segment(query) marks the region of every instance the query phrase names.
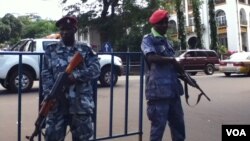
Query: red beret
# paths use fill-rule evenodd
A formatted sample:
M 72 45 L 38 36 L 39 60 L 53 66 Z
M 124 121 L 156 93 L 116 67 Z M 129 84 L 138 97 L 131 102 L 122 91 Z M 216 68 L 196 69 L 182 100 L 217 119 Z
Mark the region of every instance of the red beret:
M 155 24 L 159 22 L 165 18 L 169 17 L 168 16 L 168 11 L 160 9 L 157 10 L 153 13 L 149 19 L 149 21 L 151 24 Z
M 77 30 L 77 19 L 74 17 L 68 16 L 64 16 L 66 17 L 63 17 L 56 22 L 56 27 L 67 26 L 67 25 L 71 25 L 75 27 Z

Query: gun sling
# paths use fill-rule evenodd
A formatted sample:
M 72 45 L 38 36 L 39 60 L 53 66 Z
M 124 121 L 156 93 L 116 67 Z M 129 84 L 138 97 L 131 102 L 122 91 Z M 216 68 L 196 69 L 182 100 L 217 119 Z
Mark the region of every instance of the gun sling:
M 185 80 L 184 83 L 184 90 L 186 103 L 190 106 L 191 106 L 189 103 L 188 98 L 189 100 L 188 88 L 188 84 Z M 209 100 L 207 101 L 211 101 L 209 97 L 202 91 L 198 96 L 197 100 L 195 105 L 192 106 L 194 106 L 198 104 L 200 101 L 202 95 L 203 95 Z
M 178 64 L 176 63 L 178 63 L 175 59 L 175 63 L 172 63 L 176 66 L 178 73 L 184 78 L 180 79 L 184 82 L 184 90 L 186 103 L 190 106 L 192 106 L 189 103 L 188 98 L 189 100 L 188 88 L 188 84 L 193 87 L 198 88 L 196 89 L 200 90 L 201 93 L 199 94 L 195 105 L 193 105 L 193 106 L 197 105 L 200 101 L 202 95 L 203 95 L 208 99 L 206 100 L 211 101 L 210 99 L 203 91 L 198 85 L 195 81 L 195 80 L 190 77 L 192 76 L 188 76 L 190 75 L 186 73 L 188 72 L 184 72 L 186 71 Z M 144 59 L 147 65 L 146 65 L 148 70 L 150 70 L 151 67 L 148 61 L 147 60 L 146 56 L 142 53 L 144 57 Z

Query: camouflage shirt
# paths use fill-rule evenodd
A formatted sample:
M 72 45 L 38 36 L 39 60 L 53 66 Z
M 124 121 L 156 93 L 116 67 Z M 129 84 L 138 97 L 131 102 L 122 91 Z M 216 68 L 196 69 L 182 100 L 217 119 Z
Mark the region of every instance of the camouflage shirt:
M 148 100 L 156 100 L 173 98 L 177 98 L 184 93 L 183 91 L 183 87 L 178 77 L 177 71 L 172 63 L 160 64 L 162 63 L 152 63 L 147 67 L 149 68 L 145 75 L 146 82 L 146 86 L 145 91 L 147 101 Z M 166 37 L 160 35 L 154 30 L 151 31 L 153 32 L 144 36 L 141 45 L 141 49 L 145 56 L 150 53 L 154 53 L 160 56 L 163 56 L 174 57 L 174 53 L 175 53 L 171 45 L 167 39 Z
M 52 112 L 59 112 L 75 114 L 88 114 L 93 113 L 94 104 L 93 97 L 93 89 L 91 84 L 92 80 L 97 79 L 100 74 L 100 66 L 99 62 L 98 57 L 94 51 L 90 47 L 83 43 L 75 43 L 73 47 L 71 46 L 65 46 L 61 40 L 60 42 L 51 44 L 45 48 L 44 61 L 42 71 L 42 80 L 43 94 L 44 96 L 48 95 L 56 80 L 58 76 L 59 72 L 64 72 L 71 59 L 78 50 L 84 58 L 84 61 L 72 71 L 73 74 L 76 79 L 76 83 L 68 87 L 68 88 L 62 96 L 65 96 L 66 102 L 61 104 L 58 102 Z M 65 110 L 64 106 L 67 105 Z

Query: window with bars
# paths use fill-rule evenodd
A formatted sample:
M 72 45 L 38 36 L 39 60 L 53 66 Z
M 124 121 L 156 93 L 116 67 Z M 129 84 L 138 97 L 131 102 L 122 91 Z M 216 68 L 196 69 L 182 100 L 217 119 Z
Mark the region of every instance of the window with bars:
M 226 16 L 224 11 L 219 11 L 216 15 L 216 22 L 218 26 L 226 26 L 227 22 L 226 20 Z
M 216 18 L 216 22 L 218 26 L 226 26 L 227 22 L 226 24 L 226 16 L 217 16 Z

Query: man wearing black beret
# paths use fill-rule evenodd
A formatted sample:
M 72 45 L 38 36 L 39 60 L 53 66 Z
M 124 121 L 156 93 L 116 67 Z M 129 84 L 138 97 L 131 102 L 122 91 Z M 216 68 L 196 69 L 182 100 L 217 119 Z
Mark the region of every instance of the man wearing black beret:
M 73 45 L 75 41 L 74 33 L 75 34 L 77 30 L 77 19 L 74 17 L 66 16 L 62 18 L 56 22 L 56 26 L 59 28 L 62 39 L 65 45 Z
M 62 18 L 57 21 L 56 24 L 57 27 L 66 26 L 73 26 L 77 31 L 77 19 L 74 17 L 66 16 Z
M 44 61 L 42 71 L 42 76 L 43 94 L 44 96 L 48 95 L 55 82 L 57 78 L 59 73 L 65 70 L 71 60 L 71 59 L 76 52 L 80 52 L 84 60 L 81 64 L 74 69 L 71 75 L 69 75 L 68 79 L 65 83 L 69 84 L 64 93 L 59 94 L 63 100 L 58 100 L 55 106 L 49 113 L 46 120 L 45 139 L 47 141 L 63 141 L 66 135 L 67 126 L 69 126 L 72 134 L 72 141 L 88 141 L 93 134 L 93 130 L 92 117 L 94 105 L 93 96 L 93 90 L 91 81 L 97 79 L 100 74 L 100 66 L 99 61 L 97 56 L 90 47 L 86 44 L 77 42 L 74 36 L 77 30 L 77 21 L 75 17 L 66 16 L 62 18 L 56 22 L 56 26 L 60 29 L 61 41 L 48 45 L 45 49 Z

